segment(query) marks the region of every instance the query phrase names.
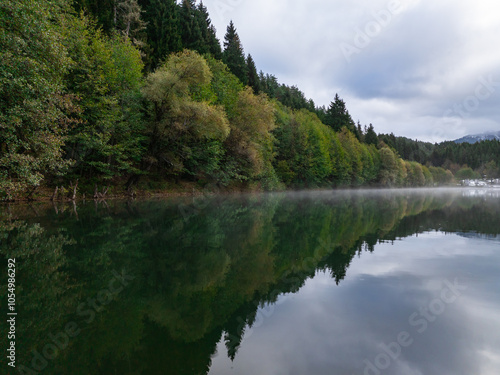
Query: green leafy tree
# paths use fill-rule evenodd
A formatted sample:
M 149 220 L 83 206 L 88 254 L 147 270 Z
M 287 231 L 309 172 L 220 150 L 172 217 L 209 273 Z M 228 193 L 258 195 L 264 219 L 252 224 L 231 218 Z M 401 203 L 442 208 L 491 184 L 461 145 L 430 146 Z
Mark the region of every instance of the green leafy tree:
M 500 175 L 500 171 L 495 162 L 495 161 L 491 160 L 480 168 L 480 172 L 482 176 L 489 179 L 498 178 Z
M 455 178 L 458 180 L 476 179 L 480 178 L 480 177 L 479 173 L 475 172 L 471 167 L 465 166 L 459 170 L 455 175 Z
M 379 180 L 382 186 L 395 186 L 397 181 L 400 166 L 398 162 L 398 159 L 394 153 L 389 147 L 385 146 L 379 150 L 380 154 L 381 170 L 380 168 Z
M 396 179 L 396 185 L 399 187 L 403 187 L 407 185 L 408 171 L 408 167 L 407 162 L 400 158 L 397 160 L 398 164 L 398 171 Z
M 422 165 L 422 171 L 424 176 L 425 182 L 424 181 L 425 186 L 434 186 L 434 181 L 433 176 L 428 167 Z
M 228 67 L 222 62 L 212 57 L 208 57 L 207 62 L 213 75 L 211 83 L 211 88 L 216 97 L 216 103 L 223 106 L 229 119 L 233 118 L 237 115 L 236 110 L 236 106 L 239 99 L 239 94 L 244 88 L 243 84 L 238 79 L 235 75 L 231 73 Z
M 420 187 L 425 185 L 426 181 L 422 165 L 416 162 L 408 162 L 407 165 L 407 185 L 409 186 L 416 187 Z
M 361 144 L 351 131 L 350 132 L 345 126 L 339 134 L 339 138 L 342 146 L 346 151 L 346 155 L 349 161 L 350 167 L 350 183 L 353 185 L 359 185 L 365 183 L 364 177 L 364 173 L 363 156 L 366 160 L 366 163 L 369 164 L 371 158 L 369 154 L 365 154 Z
M 227 65 L 230 70 L 244 85 L 248 85 L 248 77 L 247 66 L 243 49 L 239 36 L 234 25 L 232 21 L 231 21 L 227 28 L 224 43 L 224 49 L 222 58 L 223 62 Z
M 329 135 L 330 155 L 332 159 L 333 168 L 331 177 L 330 178 L 332 185 L 337 186 L 345 186 L 350 184 L 351 182 L 352 165 L 350 163 L 350 159 L 346 149 L 344 149 L 339 138 L 338 134 L 334 132 L 331 128 L 325 126 L 326 131 Z
M 372 145 L 360 144 L 359 148 L 360 148 L 362 168 L 361 177 L 360 181 L 361 181 L 365 184 L 371 184 L 376 182 L 378 175 L 380 167 L 379 162 L 379 156 L 378 151 L 375 146 Z
M 67 131 L 65 115 L 73 106 L 72 97 L 64 92 L 63 78 L 69 67 L 70 63 L 60 30 L 66 11 L 63 5 L 52 1 L 13 0 L 0 2 L 0 172 L 0 197 L 10 199 L 23 192 L 31 192 L 38 187 L 47 176 L 63 171 L 68 164 L 63 158 L 62 149 Z
M 237 164 L 236 168 L 241 179 L 273 179 L 274 173 L 272 165 L 273 151 L 272 137 L 271 132 L 275 127 L 274 116 L 274 109 L 265 95 L 254 95 L 252 89 L 248 88 L 239 93 L 235 108 L 234 115 L 230 117 L 231 133 L 225 143 L 229 155 L 234 158 Z
M 325 127 L 321 123 L 315 114 L 305 110 L 300 110 L 295 115 L 295 119 L 303 130 L 300 138 L 302 145 L 301 149 L 302 151 L 300 156 L 301 162 L 297 172 L 304 180 L 313 185 L 320 185 L 324 184 L 328 181 L 328 177 L 333 173 L 333 166 L 329 147 L 330 139 Z
M 446 170 L 440 167 L 429 166 L 429 170 L 432 175 L 433 179 L 433 181 L 438 185 L 444 185 L 452 181 L 447 181 L 447 177 Z
M 143 67 L 139 51 L 132 45 L 130 40 L 115 36 L 110 38 L 104 35 L 93 22 L 84 17 L 74 18 L 65 32 L 65 42 L 68 52 L 74 63 L 65 76 L 65 86 L 80 99 L 78 103 L 81 111 L 77 118 L 78 122 L 70 131 L 66 147 L 67 155 L 77 162 L 68 177 L 74 178 L 83 177 L 87 180 L 104 180 L 130 173 L 138 172 L 136 168 L 142 152 L 142 122 L 140 106 L 141 97 L 140 92 Z
M 351 183 L 352 165 L 347 151 L 342 145 L 337 134 L 330 128 L 324 125 L 315 114 L 304 109 L 294 112 L 279 103 L 275 105 L 277 127 L 273 132 L 275 139 L 275 159 L 274 163 L 277 174 L 287 186 L 294 186 L 298 187 L 309 186 L 347 185 Z

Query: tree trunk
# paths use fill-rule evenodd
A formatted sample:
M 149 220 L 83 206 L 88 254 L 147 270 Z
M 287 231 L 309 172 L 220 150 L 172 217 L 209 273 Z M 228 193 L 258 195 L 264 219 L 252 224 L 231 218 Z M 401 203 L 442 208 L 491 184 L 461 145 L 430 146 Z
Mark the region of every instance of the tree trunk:
M 79 181 L 77 178 L 76 183 L 73 187 L 73 183 L 71 182 L 70 181 L 70 185 L 73 190 L 72 195 L 71 194 L 70 200 L 75 201 L 76 199 L 77 188 L 78 186 Z
M 73 206 L 73 212 L 75 215 L 78 222 L 79 219 L 77 209 L 76 203 L 74 199 L 72 202 Z
M 127 24 L 127 26 L 125 32 L 126 37 L 128 38 L 129 36 L 130 29 L 131 25 L 131 21 L 129 20 Z
M 51 198 L 51 201 L 55 201 L 56 197 L 57 199 L 58 189 L 59 189 L 57 185 L 56 187 L 53 194 Z

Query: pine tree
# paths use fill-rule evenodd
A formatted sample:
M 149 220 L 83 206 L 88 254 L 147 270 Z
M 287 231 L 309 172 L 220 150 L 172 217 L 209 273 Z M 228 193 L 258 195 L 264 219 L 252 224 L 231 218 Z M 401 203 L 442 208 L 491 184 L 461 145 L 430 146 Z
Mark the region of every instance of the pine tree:
M 154 70 L 159 64 L 163 60 L 171 53 L 181 51 L 182 49 L 180 30 L 178 15 L 179 10 L 175 0 L 139 0 L 139 4 L 145 13 L 143 18 L 147 25 L 146 29 L 148 45 L 147 48 L 146 67 L 148 71 Z
M 358 120 L 356 129 L 357 131 L 358 136 L 359 134 L 358 140 L 362 143 L 366 142 L 365 141 L 365 133 L 364 135 L 363 130 L 360 121 Z M 366 129 L 366 126 L 365 127 Z
M 196 5 L 195 0 L 183 0 L 179 12 L 179 16 L 181 36 L 182 44 L 183 48 L 197 51 L 202 54 L 207 52 L 207 49 L 203 39 L 202 30 L 200 26 L 200 19 Z
M 238 35 L 235 27 L 232 20 L 229 25 L 225 36 L 223 58 L 223 62 L 228 66 L 230 70 L 245 86 L 248 82 L 247 66 L 243 49 L 240 39 Z
M 248 85 L 252 88 L 255 94 L 259 94 L 260 92 L 260 83 L 259 76 L 258 76 L 255 63 L 251 55 L 249 54 L 247 58 L 248 81 Z
M 351 117 L 347 109 L 344 101 L 336 94 L 334 101 L 330 105 L 326 112 L 325 120 L 325 124 L 331 127 L 337 132 L 340 132 L 343 127 L 345 127 L 356 135 L 359 140 L 359 135 L 355 126 L 354 122 Z
M 199 3 L 197 11 L 197 15 L 202 33 L 203 41 L 206 48 L 206 52 L 210 53 L 214 58 L 218 59 L 222 59 L 222 51 L 219 39 L 217 37 L 215 28 L 211 21 L 207 8 L 204 6 L 203 1 Z
M 377 146 L 379 142 L 378 137 L 376 133 L 372 124 L 370 124 L 366 132 L 365 137 L 365 143 L 367 144 L 371 144 Z

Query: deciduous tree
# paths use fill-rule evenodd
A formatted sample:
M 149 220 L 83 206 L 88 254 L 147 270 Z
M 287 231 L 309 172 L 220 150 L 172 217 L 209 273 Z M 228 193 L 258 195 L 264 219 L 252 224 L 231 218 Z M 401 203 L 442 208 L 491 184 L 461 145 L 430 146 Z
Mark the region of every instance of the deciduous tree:
M 101 180 L 137 172 L 136 167 L 142 152 L 142 118 L 140 106 L 141 97 L 140 92 L 143 65 L 139 51 L 132 45 L 130 40 L 118 36 L 108 37 L 90 20 L 84 16 L 74 19 L 65 31 L 65 43 L 73 64 L 65 76 L 65 87 L 79 98 L 78 102 L 81 112 L 78 117 L 78 123 L 70 130 L 66 148 L 67 156 L 77 162 L 69 177 Z
M 195 52 L 186 50 L 170 57 L 165 64 L 147 77 L 143 92 L 147 100 L 151 102 L 152 115 L 148 129 L 149 145 L 147 160 L 149 170 L 153 167 L 172 175 L 184 175 L 210 178 L 214 176 L 220 167 L 219 161 L 223 154 L 222 143 L 229 134 L 230 128 L 223 108 L 214 104 L 215 98 L 210 88 L 212 74 L 205 59 Z
M 70 65 L 70 63 L 60 30 L 63 21 L 65 10 L 62 4 L 51 1 L 10 0 L 0 2 L 0 194 L 0 198 L 12 198 L 22 192 L 31 191 L 40 185 L 48 174 L 62 171 L 68 164 L 63 158 L 62 148 L 64 144 L 66 132 L 65 112 L 73 107 L 72 98 L 64 92 L 63 78 Z

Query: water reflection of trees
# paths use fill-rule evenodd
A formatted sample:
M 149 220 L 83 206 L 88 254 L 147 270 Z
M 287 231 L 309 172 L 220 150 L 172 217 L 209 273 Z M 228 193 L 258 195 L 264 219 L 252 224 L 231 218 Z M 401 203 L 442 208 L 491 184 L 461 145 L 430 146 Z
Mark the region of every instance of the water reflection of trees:
M 229 357 L 234 359 L 246 329 L 255 323 L 259 307 L 276 301 L 281 294 L 297 292 L 318 269 L 329 272 L 338 284 L 345 278 L 353 258 L 365 251 L 373 251 L 378 241 L 392 240 L 428 230 L 461 231 L 498 234 L 499 202 L 483 197 L 463 197 L 459 194 L 409 194 L 401 192 L 376 197 L 359 193 L 303 195 L 278 194 L 235 198 L 208 198 L 201 204 L 186 200 L 182 204 L 193 209 L 179 210 L 179 202 L 114 202 L 105 208 L 92 205 L 78 205 L 77 212 L 73 206 L 57 208 L 37 206 L 36 210 L 12 207 L 10 211 L 3 210 L 0 230 L 2 261 L 14 256 L 19 260 L 18 302 L 24 317 L 18 328 L 19 342 L 18 363 L 29 365 L 33 350 L 39 350 L 49 341 L 48 334 L 60 332 L 68 321 L 80 322 L 82 333 L 48 365 L 47 373 L 97 374 L 118 372 L 122 374 L 163 374 L 166 368 L 173 374 L 202 374 L 207 373 L 219 339 L 224 336 Z M 76 312 L 78 305 L 97 295 L 108 284 L 113 271 L 126 270 L 137 278 L 88 325 Z

